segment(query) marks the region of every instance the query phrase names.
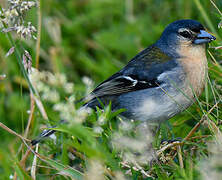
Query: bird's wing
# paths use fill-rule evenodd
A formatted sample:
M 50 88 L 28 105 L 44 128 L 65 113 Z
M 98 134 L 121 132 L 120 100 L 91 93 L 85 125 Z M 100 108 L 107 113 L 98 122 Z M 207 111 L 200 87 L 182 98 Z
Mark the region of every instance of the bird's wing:
M 146 49 L 133 58 L 128 64 L 128 65 L 105 81 L 98 85 L 88 96 L 83 99 L 85 102 L 89 102 L 95 98 L 99 98 L 118 95 L 134 91 L 150 88 L 158 87 L 162 83 L 158 80 L 158 76 L 164 72 L 171 69 L 175 66 L 175 61 L 171 60 L 168 56 L 161 52 L 157 47 L 151 47 Z
M 99 98 L 105 96 L 119 95 L 120 94 L 138 90 L 154 87 L 157 87 L 158 85 L 157 81 L 155 80 L 150 81 L 140 80 L 136 78 L 133 77 L 135 76 L 126 75 L 128 76 L 122 75 L 120 73 L 120 75 L 116 77 L 102 83 L 94 89 L 94 91 L 87 97 L 84 99 L 88 101 L 96 97 Z

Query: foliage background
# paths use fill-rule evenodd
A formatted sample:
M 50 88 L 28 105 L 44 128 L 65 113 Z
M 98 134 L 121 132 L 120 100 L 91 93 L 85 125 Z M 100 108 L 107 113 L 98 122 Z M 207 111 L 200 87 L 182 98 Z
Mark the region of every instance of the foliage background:
M 179 0 L 175 1 L 167 0 L 78 0 L 41 0 L 41 20 L 42 18 L 40 60 L 39 69 L 49 71 L 53 73 L 64 73 L 70 82 L 74 82 L 75 86 L 75 93 L 77 98 L 82 97 L 86 90 L 85 86 L 82 81 L 82 76 L 88 76 L 97 84 L 105 79 L 120 69 L 141 50 L 156 41 L 165 27 L 171 22 L 176 20 L 189 18 L 198 20 L 214 33 L 218 39 L 216 43 L 211 44 L 211 46 L 217 46 L 221 44 L 222 29 L 218 29 L 217 25 L 220 21 L 221 16 L 209 0 Z M 22 135 L 26 126 L 29 115 L 26 111 L 30 109 L 30 95 L 27 86 L 14 55 L 6 59 L 5 55 L 11 46 L 6 36 L 1 33 L 0 40 L 0 74 L 6 74 L 8 77 L 0 81 L 0 122 Z M 167 138 L 181 137 L 184 138 L 205 112 L 211 108 L 217 102 L 221 100 L 221 91 L 218 90 L 219 95 L 214 96 L 211 88 L 209 86 L 200 99 L 202 103 L 204 111 L 197 105 L 192 106 L 189 110 L 192 114 L 185 112 L 177 116 L 171 120 L 171 129 Z M 13 175 L 16 168 L 16 163 L 21 160 L 22 155 L 16 153 L 22 142 L 17 138 L 0 128 L 0 135 L 1 139 L 0 148 L 0 173 L 2 178 L 6 179 Z M 154 168 L 155 177 L 161 178 L 174 178 L 191 179 L 196 177 L 200 177 L 196 169 L 191 172 L 188 164 L 183 174 L 178 166 L 168 166 L 169 174 L 165 174 L 160 171 L 158 167 Z M 222 74 L 221 67 L 216 66 L 212 59 L 209 60 L 210 72 L 210 77 L 212 84 L 222 85 Z M 39 129 L 42 124 L 46 124 L 36 108 L 35 115 L 28 138 L 32 139 L 40 133 Z M 22 45 L 29 51 L 33 58 L 33 64 L 35 67 L 35 58 L 36 54 L 35 41 L 30 40 L 28 41 L 22 41 Z M 37 26 L 38 22 L 38 17 L 37 8 L 33 8 L 28 14 L 26 18 Z M 220 103 L 217 110 L 213 115 L 215 123 L 219 124 L 222 119 L 221 109 L 222 107 Z M 210 49 L 219 64 L 221 65 L 221 50 Z M 56 152 L 60 145 L 48 147 L 44 155 L 48 156 Z M 198 164 L 202 158 L 209 154 L 200 150 L 200 155 L 193 159 L 194 164 Z M 49 172 L 39 170 L 39 177 L 37 174 L 37 179 L 47 179 Z M 196 134 L 210 134 L 209 130 L 203 127 Z M 49 117 L 55 117 L 47 104 L 44 104 Z M 131 178 L 143 177 L 139 172 L 133 172 Z M 70 163 L 59 157 L 54 157 L 54 160 L 59 160 L 66 165 Z M 222 10 L 222 1 L 215 0 L 217 7 Z M 27 168 L 32 163 L 33 155 L 27 162 Z M 1 0 L 1 5 L 4 6 L 6 2 Z M 25 169 L 25 174 L 29 174 L 29 170 Z M 62 175 L 54 178 L 63 179 Z M 58 117 L 55 121 L 59 121 Z M 125 174 L 125 170 L 121 171 Z

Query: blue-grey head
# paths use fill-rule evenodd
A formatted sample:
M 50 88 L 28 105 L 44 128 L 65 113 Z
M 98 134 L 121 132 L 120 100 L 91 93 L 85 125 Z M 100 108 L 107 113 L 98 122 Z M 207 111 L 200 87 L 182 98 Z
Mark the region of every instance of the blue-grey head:
M 184 19 L 186 20 L 179 20 L 174 22 L 170 24 L 166 27 L 157 43 L 161 46 L 167 46 L 172 48 L 175 49 L 175 46 L 179 45 L 183 45 L 190 46 L 188 45 L 197 46 L 202 45 L 210 42 L 216 39 L 216 38 L 205 30 L 204 26 L 197 21 L 188 19 Z

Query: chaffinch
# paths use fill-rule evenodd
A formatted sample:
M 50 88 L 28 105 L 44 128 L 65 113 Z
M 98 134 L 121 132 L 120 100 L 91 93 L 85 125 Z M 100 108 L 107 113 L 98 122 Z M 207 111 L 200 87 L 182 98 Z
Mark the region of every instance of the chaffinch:
M 168 25 L 163 32 L 160 38 L 152 45 L 142 51 L 133 58 L 125 67 L 97 86 L 88 96 L 83 99 L 88 102 L 83 106 L 93 108 L 97 106 L 101 107 L 101 103 L 106 105 L 111 101 L 113 110 L 122 109 L 127 110 L 121 114 L 127 118 L 143 121 L 152 122 L 160 122 L 170 118 L 189 107 L 193 103 L 195 99 L 194 97 L 200 95 L 204 87 L 206 74 L 207 74 L 207 60 L 205 50 L 206 44 L 216 39 L 215 37 L 208 33 L 200 23 L 194 20 L 178 20 Z
M 194 20 L 180 20 L 172 23 L 167 26 L 159 39 L 152 45 L 142 51 L 137 55 L 122 69 L 100 84 L 86 97 L 81 100 L 86 101 L 86 102 L 83 108 L 88 107 L 95 109 L 96 106 L 101 107 L 108 104 L 111 100 L 113 110 L 124 109 L 126 110 L 120 114 L 126 118 L 148 122 L 160 122 L 170 118 L 187 108 L 195 101 L 194 97 L 200 95 L 204 87 L 206 74 L 207 74 L 207 60 L 205 50 L 206 44 L 216 39 L 215 37 L 208 33 L 200 23 Z M 54 130 L 45 130 L 37 139 L 32 141 L 33 145 L 37 144 L 41 139 L 54 133 Z

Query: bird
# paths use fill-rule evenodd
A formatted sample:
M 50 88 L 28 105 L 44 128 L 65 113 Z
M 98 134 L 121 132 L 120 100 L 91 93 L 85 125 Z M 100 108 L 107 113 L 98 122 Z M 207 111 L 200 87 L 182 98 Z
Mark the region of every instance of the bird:
M 126 66 L 101 83 L 88 95 L 80 100 L 85 104 L 80 109 L 92 108 L 91 109 L 101 108 L 111 103 L 111 107 L 113 111 L 124 109 L 124 111 L 119 115 L 127 119 L 138 120 L 147 123 L 156 123 L 158 124 L 171 118 L 177 114 L 183 111 L 194 103 L 196 98 L 201 94 L 205 85 L 207 72 L 206 44 L 216 39 L 214 36 L 207 32 L 202 24 L 195 20 L 188 19 L 184 19 L 173 22 L 167 26 L 157 41 L 143 50 L 130 60 Z M 44 138 L 54 133 L 56 130 L 44 130 L 38 138 L 32 141 L 32 145 L 36 144 Z
M 206 76 L 208 71 L 206 53 L 206 44 L 216 39 L 214 36 L 207 32 L 202 24 L 195 20 L 188 19 L 184 19 L 173 22 L 167 26 L 158 40 L 153 44 L 143 50 L 130 60 L 126 66 L 103 82 L 98 85 L 89 95 L 82 99 L 85 103 L 83 107 L 95 109 L 95 107 L 102 107 L 109 104 L 111 101 L 112 110 L 124 109 L 125 111 L 120 115 L 129 119 L 138 120 L 144 122 L 150 122 L 159 123 L 169 119 L 186 109 L 194 103 L 196 98 L 200 95 L 204 88 L 206 81 Z

